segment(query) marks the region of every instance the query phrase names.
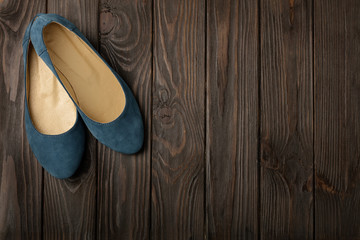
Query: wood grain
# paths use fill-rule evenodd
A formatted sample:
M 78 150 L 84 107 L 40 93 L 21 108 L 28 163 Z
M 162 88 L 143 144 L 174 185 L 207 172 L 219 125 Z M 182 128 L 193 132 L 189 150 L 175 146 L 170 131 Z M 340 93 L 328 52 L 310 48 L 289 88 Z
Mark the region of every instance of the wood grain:
M 100 23 L 100 46 L 101 53 L 129 85 L 138 101 L 144 118 L 145 128 L 145 140 L 143 149 L 136 154 L 126 155 L 113 151 L 99 143 L 98 148 L 98 229 L 98 239 L 149 239 L 150 223 L 150 179 L 151 143 L 150 139 L 151 133 L 151 102 L 152 68 L 151 60 L 152 56 L 152 2 L 148 0 L 125 1 L 119 0 L 108 1 L 102 0 L 101 4 Z
M 0 0 L 0 239 L 172 239 L 342 239 L 347 240 L 360 239 L 360 46 L 360 0 L 241 0 L 63 0 Z M 21 44 L 24 32 L 31 18 L 37 13 L 47 11 L 63 15 L 78 26 L 111 65 L 128 83 L 139 103 L 145 122 L 145 147 L 136 155 L 124 155 L 113 151 L 98 142 L 88 133 L 87 149 L 81 167 L 73 177 L 66 180 L 56 180 L 41 168 L 28 145 L 23 121 L 24 99 L 22 51 Z
M 204 1 L 192 0 L 180 1 L 154 0 L 154 66 L 152 155 L 152 183 L 151 238 L 156 239 L 204 239 L 204 230 L 204 145 L 205 99 L 204 95 L 205 89 L 205 6 Z
M 96 225 L 96 161 L 97 157 L 96 150 L 96 141 L 88 132 L 87 139 L 87 148 L 80 167 L 74 176 L 66 180 L 55 179 L 46 172 L 44 174 L 44 204 L 43 211 L 44 220 L 43 224 L 44 232 L 44 239 L 77 239 L 95 239 Z M 86 0 L 74 1 L 68 0 L 64 1 L 48 0 L 48 13 L 56 13 L 65 17 L 76 25 L 85 35 L 95 47 L 97 47 L 98 17 L 98 0 L 92 0 L 90 1 Z
M 315 221 L 316 239 L 360 239 L 360 116 L 360 64 L 359 60 L 360 50 L 360 23 L 359 19 L 360 7 L 360 2 L 356 0 L 336 1 L 322 0 L 315 2 L 315 85 L 315 152 L 316 180 Z
M 207 141 L 206 184 L 208 235 L 208 239 L 258 239 L 258 166 L 257 162 L 258 154 L 258 60 L 259 51 L 258 30 L 258 10 L 257 1 L 211 0 L 207 6 L 207 117 Z
M 25 1 L 16 1 L 4 0 L 0 2 L 0 239 L 41 239 L 42 225 L 41 209 L 42 203 L 42 170 L 36 159 L 32 153 L 29 147 L 26 136 L 24 122 L 24 74 L 22 54 L 22 41 L 25 30 L 29 22 L 37 13 L 45 10 L 46 2 L 41 0 Z
M 313 88 L 312 33 L 312 2 L 308 0 L 261 0 L 261 85 L 261 180 L 261 202 L 260 209 L 261 239 L 312 239 L 314 230 L 313 223 Z

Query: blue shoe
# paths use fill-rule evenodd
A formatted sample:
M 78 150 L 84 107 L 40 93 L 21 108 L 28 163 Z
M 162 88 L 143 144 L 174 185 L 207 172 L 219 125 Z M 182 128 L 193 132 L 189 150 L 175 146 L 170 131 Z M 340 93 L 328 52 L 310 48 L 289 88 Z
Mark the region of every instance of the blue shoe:
M 142 118 L 137 102 L 130 89 L 121 77 L 108 65 L 94 48 L 78 29 L 70 22 L 61 16 L 54 14 L 46 14 L 38 17 L 34 22 L 30 33 L 34 46 L 36 52 L 51 70 L 65 89 L 76 106 L 79 113 L 90 131 L 100 142 L 114 150 L 122 153 L 129 154 L 135 153 L 140 150 L 143 144 L 144 134 L 144 130 Z
M 75 106 L 63 88 L 54 75 L 36 53 L 34 49 L 32 40 L 30 40 L 30 31 L 33 19 L 26 30 L 23 41 L 24 72 L 25 92 L 25 102 L 24 106 L 25 124 L 28 141 L 33 152 L 37 159 L 46 171 L 56 178 L 67 178 L 73 175 L 78 168 L 81 161 L 85 147 L 85 127 L 82 121 L 79 117 Z

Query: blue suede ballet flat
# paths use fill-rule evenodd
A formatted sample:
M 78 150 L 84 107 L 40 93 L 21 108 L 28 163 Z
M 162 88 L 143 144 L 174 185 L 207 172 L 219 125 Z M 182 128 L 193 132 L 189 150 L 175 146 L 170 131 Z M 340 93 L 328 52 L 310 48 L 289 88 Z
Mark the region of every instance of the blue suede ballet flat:
M 26 30 L 23 40 L 24 80 L 25 84 L 25 96 L 24 105 L 25 125 L 28 141 L 33 152 L 42 167 L 53 176 L 60 179 L 72 176 L 78 168 L 81 161 L 85 147 L 85 127 L 82 121 L 78 116 L 75 106 L 63 88 L 54 75 L 36 53 L 33 47 L 33 42 L 30 38 L 30 30 L 34 20 L 32 20 Z
M 142 118 L 137 102 L 130 89 L 121 77 L 108 65 L 94 48 L 78 29 L 70 22 L 61 16 L 54 14 L 45 14 L 40 16 L 34 21 L 30 34 L 36 52 L 54 74 L 62 85 L 76 106 L 78 111 L 89 130 L 100 142 L 114 150 L 122 153 L 129 154 L 135 153 L 140 150 L 143 144 L 144 134 L 144 130 Z

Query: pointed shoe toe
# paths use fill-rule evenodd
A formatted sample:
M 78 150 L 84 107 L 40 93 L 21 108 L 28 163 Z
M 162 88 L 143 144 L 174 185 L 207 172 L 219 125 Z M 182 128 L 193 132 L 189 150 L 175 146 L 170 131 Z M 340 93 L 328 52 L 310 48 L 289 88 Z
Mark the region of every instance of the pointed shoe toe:
M 73 175 L 78 168 L 84 152 L 85 146 L 85 129 L 84 124 L 77 112 L 75 106 L 64 89 L 46 65 L 36 53 L 33 46 L 33 42 L 29 35 L 33 21 L 31 21 L 25 33 L 23 44 L 25 96 L 24 103 L 25 126 L 27 138 L 30 146 L 34 154 L 41 166 L 53 176 L 57 178 L 67 178 Z
M 138 104 L 132 92 L 125 82 L 104 60 L 78 29 L 70 22 L 61 16 L 54 14 L 46 14 L 38 17 L 34 22 L 30 33 L 31 39 L 37 39 L 34 42 L 34 48 L 37 53 L 53 73 L 64 88 L 74 103 L 79 113 L 90 132 L 102 143 L 107 146 L 116 151 L 127 154 L 133 154 L 140 150 L 143 144 L 144 132 L 143 120 L 140 112 Z
M 127 99 L 126 104 L 122 113 L 118 118 L 113 121 L 109 123 L 102 124 L 94 121 L 82 112 L 80 114 L 87 126 L 95 137 L 101 142 L 108 147 L 118 152 L 126 154 L 133 154 L 137 152 L 141 149 L 143 145 L 144 135 L 144 127 L 142 118 L 141 114 L 134 97 L 131 94 Z M 125 92 L 131 91 L 126 85 L 124 88 Z
M 71 177 L 79 167 L 83 156 L 85 145 L 85 130 L 80 118 L 79 118 L 72 128 L 63 134 L 55 135 L 48 135 L 40 133 L 35 127 L 32 122 L 28 110 L 25 114 L 25 124 L 28 141 L 33 152 L 38 161 L 45 170 L 51 175 L 56 178 L 62 179 Z

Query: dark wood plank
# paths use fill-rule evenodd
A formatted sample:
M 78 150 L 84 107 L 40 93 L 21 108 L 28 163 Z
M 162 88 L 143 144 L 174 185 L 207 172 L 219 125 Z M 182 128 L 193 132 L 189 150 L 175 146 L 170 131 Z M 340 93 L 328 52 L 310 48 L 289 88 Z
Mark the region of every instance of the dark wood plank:
M 144 118 L 145 130 L 145 140 L 143 149 L 139 153 L 132 155 L 126 155 L 113 151 L 99 143 L 98 150 L 98 239 L 149 239 L 150 223 L 150 178 L 151 144 L 150 140 L 151 126 L 151 101 L 152 67 L 151 61 L 152 55 L 152 4 L 151 0 L 144 0 L 128 1 L 116 0 L 110 1 L 102 0 L 100 18 L 100 47 L 101 53 L 129 85 L 138 101 Z
M 359 0 L 332 1 L 328 0 L 315 1 L 315 49 L 315 152 L 316 180 L 315 219 L 316 239 L 360 239 L 360 123 L 360 64 L 359 60 L 360 52 L 360 23 L 359 19 L 360 5 Z
M 313 223 L 313 100 L 312 21 L 312 0 L 261 0 L 261 87 L 261 181 L 261 204 L 260 209 L 261 239 L 312 239 L 314 230 Z
M 258 233 L 258 129 L 258 57 L 259 53 L 258 28 L 258 6 L 257 1 L 249 0 L 244 1 L 230 0 L 210 0 L 207 6 L 207 117 L 207 153 L 206 172 L 208 237 L 210 239 L 258 239 Z
M 152 154 L 152 183 L 151 238 L 156 239 L 204 239 L 204 154 L 205 148 L 204 144 L 205 100 L 204 96 L 205 90 L 205 4 L 203 0 L 179 0 L 175 1 L 165 0 L 154 0 L 154 68 Z
M 29 22 L 38 12 L 42 12 L 46 10 L 46 2 L 42 0 L 24 1 L 15 1 L 5 0 L 0 2 L 0 113 L 0 239 L 40 239 L 42 230 L 41 222 L 42 188 L 42 169 L 33 155 L 30 149 L 27 141 L 23 119 L 24 103 L 24 77 L 22 53 L 22 41 L 25 30 Z
M 75 175 L 69 179 L 65 180 L 59 180 L 54 178 L 45 172 L 44 177 L 44 224 L 44 239 L 95 239 L 96 224 L 96 141 L 88 132 L 87 143 L 87 149 L 79 169 Z M 85 35 L 95 47 L 97 46 L 98 22 L 98 0 L 86 0 L 74 1 L 68 0 L 64 1 L 48 0 L 48 12 L 60 14 L 68 19 L 76 25 Z

